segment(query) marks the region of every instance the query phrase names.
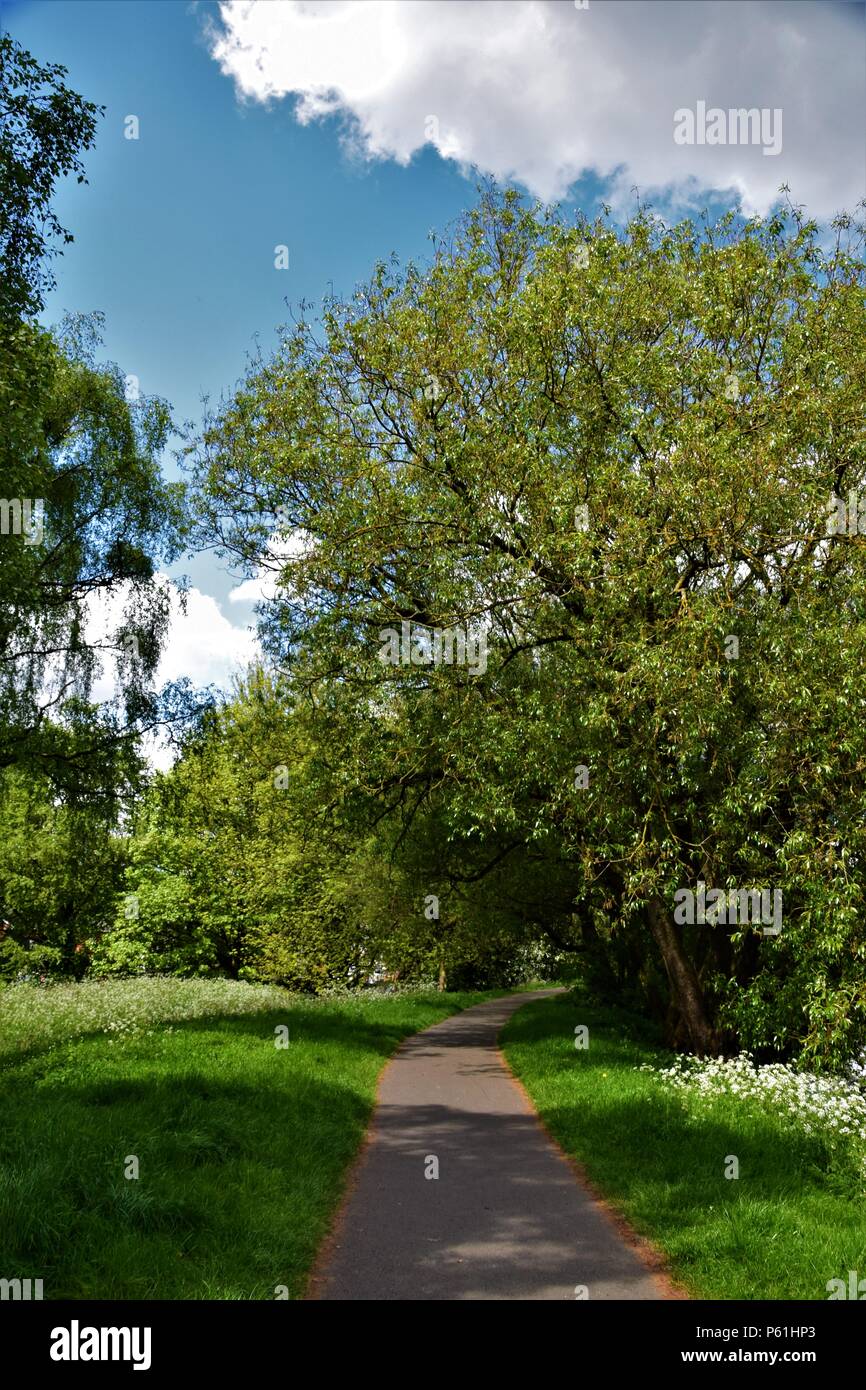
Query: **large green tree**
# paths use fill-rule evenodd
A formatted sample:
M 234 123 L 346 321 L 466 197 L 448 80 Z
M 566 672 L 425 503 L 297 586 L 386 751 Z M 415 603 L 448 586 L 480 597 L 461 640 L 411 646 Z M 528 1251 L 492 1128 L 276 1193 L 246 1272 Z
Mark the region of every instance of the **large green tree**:
M 66 87 L 63 67 L 41 64 L 7 35 L 0 35 L 0 489 L 0 861 L 1 971 L 80 970 L 86 961 L 85 941 L 110 921 L 123 864 L 118 831 L 121 816 L 144 772 L 136 745 L 142 732 L 184 716 L 191 702 L 184 687 L 156 692 L 154 678 L 171 606 L 168 589 L 156 567 L 177 553 L 182 529 L 182 488 L 165 484 L 159 464 L 172 427 L 166 403 L 140 396 L 134 381 L 97 360 L 100 316 L 69 318 L 58 332 L 49 332 L 35 321 L 54 282 L 51 260 L 70 239 L 51 208 L 57 180 L 70 175 L 84 182 L 82 155 L 93 144 L 99 108 Z M 120 673 L 117 697 L 97 707 L 93 702 L 94 683 L 104 659 Z
M 621 233 L 605 219 L 575 222 L 492 190 L 438 250 L 428 271 L 382 265 L 350 303 L 329 302 L 319 329 L 301 320 L 272 361 L 258 368 L 206 433 L 196 458 L 203 533 L 245 564 L 275 569 L 282 585 L 264 620 L 271 651 L 310 692 L 334 789 L 405 826 L 424 805 L 437 808 L 466 877 L 492 872 L 510 855 L 530 866 L 546 856 L 571 878 L 571 902 L 581 937 L 644 981 L 665 978 L 671 1036 L 707 1051 L 731 1028 L 759 1043 L 832 1057 L 864 1031 L 863 833 L 858 814 L 863 756 L 864 537 L 827 531 L 828 501 L 865 488 L 866 303 L 861 229 L 841 217 L 833 244 L 793 208 L 766 218 L 668 226 L 642 209 Z M 675 890 L 699 884 L 784 891 L 784 931 L 772 938 L 753 925 L 679 925 L 673 912 Z M 383 633 L 407 621 L 425 633 L 458 627 L 488 634 L 487 666 L 382 662 Z

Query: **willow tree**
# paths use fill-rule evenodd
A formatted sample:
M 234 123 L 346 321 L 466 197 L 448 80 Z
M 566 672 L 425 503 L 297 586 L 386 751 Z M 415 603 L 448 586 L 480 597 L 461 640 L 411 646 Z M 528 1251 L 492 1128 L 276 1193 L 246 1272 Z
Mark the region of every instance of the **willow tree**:
M 864 749 L 864 539 L 828 526 L 828 503 L 865 487 L 866 312 L 860 230 L 841 217 L 832 244 L 793 209 L 762 219 L 668 226 L 642 209 L 625 228 L 524 205 L 514 192 L 487 191 L 423 270 L 383 263 L 350 302 L 327 301 L 319 324 L 296 322 L 271 362 L 257 367 L 203 437 L 196 460 L 202 533 L 248 567 L 275 571 L 278 593 L 262 615 L 269 649 L 306 686 L 336 795 L 395 817 L 405 835 L 420 807 L 435 802 L 469 882 L 511 861 L 570 875 L 570 899 L 582 932 L 608 946 L 626 938 L 641 967 L 661 961 L 669 983 L 671 1033 L 703 1051 L 718 1046 L 721 1027 L 744 1028 L 743 999 L 754 1033 L 777 1045 L 836 1046 L 864 1015 L 860 794 Z M 676 888 L 782 888 L 785 928 L 770 938 L 759 924 L 679 925 L 672 910 Z M 435 633 L 464 633 L 464 660 L 433 660 Z M 789 1002 L 774 1014 L 767 978 Z M 483 637 L 485 663 L 466 657 Z
M 181 523 L 181 489 L 163 482 L 159 459 L 172 429 L 167 403 L 140 395 L 135 380 L 96 360 L 101 317 L 70 319 L 56 335 L 34 321 L 54 283 L 52 260 L 72 238 L 51 209 L 55 184 L 65 176 L 85 182 L 82 154 L 93 146 L 100 108 L 67 88 L 63 66 L 42 64 L 6 34 L 0 36 L 0 492 L 0 768 L 30 764 L 60 777 L 64 792 L 82 775 L 113 766 L 117 745 L 186 706 L 184 698 L 160 702 L 151 686 L 169 616 L 169 593 L 157 579 L 157 564 L 177 553 Z M 102 656 L 89 632 L 95 609 L 113 604 L 119 594 L 125 599 L 117 630 L 103 640 L 123 666 L 123 695 L 100 722 L 83 713 Z M 67 738 L 64 726 L 75 725 L 74 737 Z

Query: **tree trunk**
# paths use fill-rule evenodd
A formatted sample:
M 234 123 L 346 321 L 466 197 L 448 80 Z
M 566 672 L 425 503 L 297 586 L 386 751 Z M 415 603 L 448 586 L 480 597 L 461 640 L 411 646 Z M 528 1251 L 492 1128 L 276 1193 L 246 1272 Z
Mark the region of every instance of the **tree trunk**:
M 444 960 L 440 960 L 438 982 L 438 989 L 440 992 L 444 992 L 446 988 L 446 973 Z
M 714 1054 L 718 1049 L 717 1037 L 708 1016 L 704 996 L 694 966 L 686 953 L 678 930 L 668 909 L 657 896 L 649 901 L 647 912 L 651 932 L 661 954 L 669 979 L 674 1000 L 687 1028 L 692 1047 L 700 1055 Z

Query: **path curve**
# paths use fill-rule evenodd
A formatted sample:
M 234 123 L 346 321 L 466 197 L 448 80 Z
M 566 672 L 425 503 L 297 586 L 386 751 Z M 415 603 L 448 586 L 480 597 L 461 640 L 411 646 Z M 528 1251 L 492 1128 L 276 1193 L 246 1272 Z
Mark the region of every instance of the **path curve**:
M 590 1300 L 658 1300 L 672 1295 L 664 1280 L 652 1271 L 581 1182 L 563 1154 L 543 1128 L 522 1087 L 511 1076 L 496 1045 L 499 1031 L 520 1006 L 559 991 L 545 990 L 501 998 L 467 1009 L 405 1040 L 382 1074 L 371 1126 L 333 1232 L 322 1250 L 307 1297 L 331 1300 L 575 1300 L 580 1285 Z M 427 1177 L 436 1158 L 439 1178 Z

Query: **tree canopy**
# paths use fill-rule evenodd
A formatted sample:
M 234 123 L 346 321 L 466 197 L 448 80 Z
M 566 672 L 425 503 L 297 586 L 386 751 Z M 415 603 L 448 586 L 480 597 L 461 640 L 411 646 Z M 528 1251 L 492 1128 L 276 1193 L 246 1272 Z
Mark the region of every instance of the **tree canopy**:
M 575 222 L 491 189 L 422 270 L 382 264 L 350 303 L 329 301 L 319 330 L 301 318 L 271 362 L 258 366 L 205 434 L 195 462 L 202 535 L 251 567 L 275 569 L 281 587 L 263 617 L 269 652 L 307 696 L 323 776 L 352 814 L 388 819 L 396 844 L 435 824 L 439 880 L 504 919 L 510 902 L 490 903 L 487 889 L 504 875 L 539 894 L 540 916 L 567 921 L 602 972 L 668 1001 L 671 1034 L 704 1051 L 732 1030 L 756 1044 L 833 1052 L 864 1024 L 860 778 L 863 762 L 863 537 L 828 528 L 829 502 L 864 486 L 864 290 L 861 229 L 841 218 L 832 245 L 792 207 L 768 218 L 670 226 L 642 208 L 621 232 L 605 217 Z M 677 888 L 782 890 L 785 928 L 772 937 L 750 923 L 680 925 L 672 913 Z M 431 659 L 433 636 L 447 630 L 486 644 L 485 666 Z M 402 630 L 411 640 L 406 661 L 382 660 L 384 635 Z

